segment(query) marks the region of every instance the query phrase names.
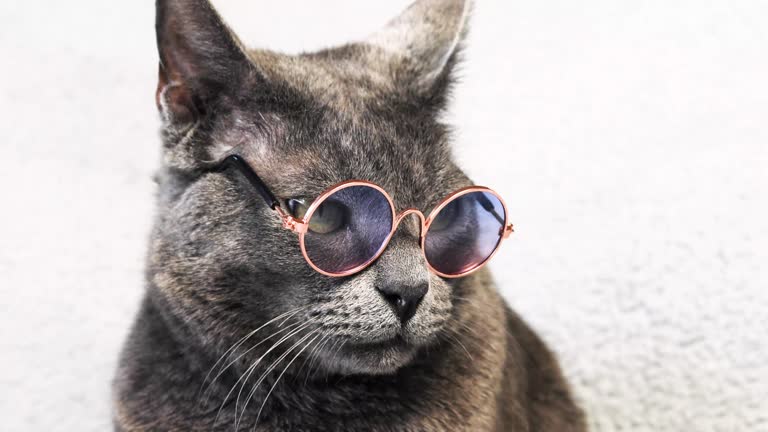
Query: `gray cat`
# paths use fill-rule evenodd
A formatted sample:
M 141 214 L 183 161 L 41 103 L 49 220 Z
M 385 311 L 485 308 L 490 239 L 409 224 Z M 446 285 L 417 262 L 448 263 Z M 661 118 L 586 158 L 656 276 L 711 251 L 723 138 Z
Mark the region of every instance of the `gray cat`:
M 419 242 L 422 227 L 416 217 L 404 217 L 383 253 L 354 275 L 334 278 L 314 270 L 303 256 L 296 234 L 282 228 L 274 213 L 297 215 L 295 205 L 307 203 L 330 185 L 356 178 L 377 183 L 392 196 L 395 209 L 432 209 L 450 192 L 473 184 L 451 159 L 449 128 L 438 120 L 444 110 L 470 7 L 466 0 L 420 0 L 366 41 L 297 56 L 244 48 L 206 0 L 158 0 L 156 29 L 161 64 L 156 101 L 163 120 L 163 164 L 157 175 L 158 210 L 148 252 L 146 294 L 122 355 L 114 383 L 114 424 L 118 431 L 200 431 L 223 430 L 300 431 L 526 431 L 571 432 L 586 430 L 583 414 L 575 404 L 554 356 L 524 322 L 504 304 L 486 268 L 461 278 L 442 277 L 427 267 Z M 246 174 L 219 164 L 234 153 L 253 170 Z

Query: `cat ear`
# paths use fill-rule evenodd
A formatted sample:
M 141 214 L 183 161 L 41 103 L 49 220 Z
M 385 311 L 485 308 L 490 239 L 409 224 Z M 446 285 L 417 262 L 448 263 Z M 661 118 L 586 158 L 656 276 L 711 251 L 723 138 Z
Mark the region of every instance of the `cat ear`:
M 215 99 L 226 87 L 237 83 L 244 75 L 251 65 L 240 43 L 207 0 L 156 0 L 156 24 L 157 44 L 160 58 L 158 83 L 156 98 L 158 108 L 169 123 L 177 125 L 189 124 L 198 119 Z
M 415 75 L 414 79 L 420 90 L 429 91 L 439 79 L 449 73 L 460 45 L 467 32 L 467 24 L 471 7 L 471 0 L 417 0 L 400 15 L 388 23 L 383 29 L 369 37 L 366 42 L 383 50 L 396 58 L 404 59 L 409 63 L 408 67 Z

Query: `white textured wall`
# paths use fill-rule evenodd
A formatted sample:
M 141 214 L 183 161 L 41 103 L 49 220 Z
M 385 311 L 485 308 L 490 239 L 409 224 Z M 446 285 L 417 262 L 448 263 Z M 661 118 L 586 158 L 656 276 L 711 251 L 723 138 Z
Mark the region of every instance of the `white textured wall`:
M 496 187 L 508 199 L 518 231 L 492 264 L 506 297 L 556 348 L 596 431 L 768 431 L 768 97 L 768 3 L 759 0 L 479 1 L 451 117 L 459 126 L 457 155 L 478 183 Z M 58 1 L 0 2 L 0 156 L 0 428 L 4 431 L 103 431 L 109 427 L 108 387 L 118 351 L 141 293 L 143 252 L 152 212 L 152 171 L 158 162 L 157 123 L 153 100 L 156 73 L 152 2 Z M 408 2 L 218 0 L 216 4 L 248 43 L 296 52 L 365 36 Z

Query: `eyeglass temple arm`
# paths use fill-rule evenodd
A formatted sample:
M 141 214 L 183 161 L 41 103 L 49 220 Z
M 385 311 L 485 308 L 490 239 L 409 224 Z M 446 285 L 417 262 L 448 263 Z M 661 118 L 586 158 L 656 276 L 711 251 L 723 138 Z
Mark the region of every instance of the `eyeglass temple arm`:
M 498 214 L 493 204 L 484 194 L 478 194 L 477 200 L 485 210 L 492 214 L 501 225 L 502 223 L 501 233 L 505 239 L 507 237 L 514 231 L 512 223 L 505 225 L 505 220 L 502 216 Z
M 238 155 L 234 154 L 226 157 L 218 166 L 216 170 L 220 172 L 225 170 L 230 167 L 234 167 L 246 177 L 246 178 L 259 193 L 271 209 L 276 210 L 279 206 L 279 202 L 277 199 L 244 159 Z
M 220 172 L 230 167 L 233 167 L 243 174 L 249 182 L 258 192 L 266 202 L 268 206 L 278 214 L 282 221 L 283 227 L 297 233 L 306 232 L 307 228 L 306 224 L 283 211 L 278 200 L 250 166 L 242 157 L 236 154 L 233 154 L 226 157 L 218 166 L 216 170 Z

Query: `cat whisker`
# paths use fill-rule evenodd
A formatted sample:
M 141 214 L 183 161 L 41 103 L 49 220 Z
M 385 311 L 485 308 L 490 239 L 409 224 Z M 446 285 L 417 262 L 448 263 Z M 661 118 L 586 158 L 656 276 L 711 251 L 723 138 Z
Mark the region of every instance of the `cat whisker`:
M 247 334 L 230 347 L 217 361 L 210 369 L 203 381 L 198 392 L 199 398 L 202 394 L 203 388 L 213 372 L 214 369 L 227 357 L 259 331 L 271 323 L 284 317 L 289 314 L 289 318 L 297 313 L 306 307 L 301 307 L 281 314 L 271 319 Z
M 254 432 L 258 424 L 260 417 L 268 399 L 279 382 L 282 377 L 291 365 L 302 353 L 305 350 L 319 337 L 322 335 L 316 334 L 314 338 L 307 343 L 290 361 L 283 370 L 277 378 L 265 397 L 259 410 L 257 414 L 256 420 L 253 428 Z M 316 332 L 320 330 L 315 330 L 312 332 Z M 309 333 L 307 336 L 311 335 L 313 333 Z
M 448 331 L 443 335 L 447 337 L 449 342 L 453 341 L 454 343 L 455 341 L 454 347 L 458 343 L 458 347 L 462 348 L 465 353 L 470 361 L 474 361 L 474 360 L 471 354 L 461 342 L 458 338 L 456 338 L 451 332 L 454 330 L 448 329 Z
M 337 355 L 338 355 L 341 350 L 345 345 L 347 341 L 348 340 L 340 339 L 341 343 L 337 349 L 335 351 L 332 356 L 332 359 L 335 360 Z M 327 372 L 326 374 L 326 381 L 329 376 Z
M 457 303 L 461 303 L 461 304 L 469 306 L 481 311 L 485 309 L 478 305 L 476 299 L 466 298 L 468 297 L 453 297 L 453 300 Z
M 213 385 L 218 379 L 222 375 L 226 372 L 226 370 L 246 355 L 268 340 L 301 324 L 301 322 L 297 322 L 288 325 L 274 332 L 239 355 L 224 366 L 210 382 L 204 394 L 206 396 L 205 401 L 206 404 L 213 389 Z
M 330 346 L 328 350 L 329 354 L 331 352 L 336 352 L 334 350 L 337 345 L 341 342 L 341 339 L 332 340 L 334 339 L 329 337 L 329 341 L 331 341 Z M 318 363 L 318 367 L 317 367 L 312 375 L 312 379 L 314 379 L 320 369 L 320 363 Z M 324 346 L 323 349 L 325 348 Z
M 305 388 L 309 379 L 312 374 L 312 369 L 317 361 L 318 369 L 320 364 L 319 361 L 320 355 L 321 353 L 332 339 L 332 335 L 328 335 L 324 340 L 322 340 L 318 347 L 311 352 L 312 358 L 310 362 L 304 382 Z
M 240 386 L 235 403 L 235 415 L 237 416 L 239 409 L 240 402 L 243 392 L 248 381 L 258 366 L 268 355 L 287 340 L 299 334 L 311 326 L 308 322 L 299 327 L 283 337 L 269 348 L 263 355 L 258 358 L 248 370 L 247 375 L 240 385 Z
M 305 340 L 318 331 L 319 330 L 315 329 L 310 331 L 301 338 L 276 359 L 262 374 L 255 384 L 254 384 L 247 397 L 235 425 L 235 430 L 237 430 L 241 420 L 251 399 L 252 399 L 257 389 L 271 372 L 297 347 L 302 344 Z M 236 407 L 236 415 L 237 413 L 237 405 Z
M 227 401 L 238 386 L 242 381 L 242 385 L 236 401 L 236 411 L 238 402 L 243 389 L 243 387 L 251 375 L 262 359 L 283 342 L 294 335 L 305 329 L 310 324 L 305 324 L 296 329 L 293 329 L 290 333 L 283 336 L 268 349 L 267 352 L 257 359 L 238 379 L 227 394 L 223 399 L 221 405 L 213 422 L 212 427 L 215 426 Z
M 312 358 L 313 354 L 324 340 L 329 336 L 321 334 L 320 338 L 312 349 L 308 353 L 306 358 L 297 372 L 294 377 L 294 382 L 299 376 L 303 370 L 305 366 L 309 363 Z M 313 339 L 313 343 L 314 341 L 316 339 Z
M 459 322 L 462 328 L 453 330 L 457 335 L 461 335 L 461 330 L 465 330 L 470 334 L 467 336 L 472 336 L 467 340 L 472 343 L 473 343 L 475 347 L 482 351 L 486 350 L 490 352 L 494 351 L 493 347 L 486 339 L 482 337 L 478 334 L 477 329 L 474 329 L 464 322 Z

